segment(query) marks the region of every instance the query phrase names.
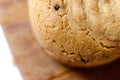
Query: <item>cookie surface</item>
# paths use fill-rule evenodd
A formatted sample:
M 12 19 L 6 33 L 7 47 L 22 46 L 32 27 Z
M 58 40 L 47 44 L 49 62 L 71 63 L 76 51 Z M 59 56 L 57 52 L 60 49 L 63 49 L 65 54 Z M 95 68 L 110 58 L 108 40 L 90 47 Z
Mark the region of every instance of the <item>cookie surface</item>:
M 120 2 L 119 0 L 68 0 L 29 0 L 29 8 L 31 20 L 34 32 L 40 43 L 43 47 L 45 47 L 48 52 L 52 57 L 61 62 L 72 66 L 81 67 L 89 67 L 101 65 L 108 63 L 120 57 L 120 21 L 120 12 L 119 8 Z

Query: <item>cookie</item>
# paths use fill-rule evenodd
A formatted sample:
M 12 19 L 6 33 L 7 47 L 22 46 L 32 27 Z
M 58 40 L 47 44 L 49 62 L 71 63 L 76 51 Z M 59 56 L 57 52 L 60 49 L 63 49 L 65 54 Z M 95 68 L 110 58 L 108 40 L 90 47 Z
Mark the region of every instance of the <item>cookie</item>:
M 120 1 L 118 0 L 29 0 L 29 6 L 30 16 L 31 22 L 33 27 L 32 27 L 36 37 L 40 43 L 46 50 L 50 56 L 51 56 L 58 61 L 59 61 L 65 64 L 76 67 L 93 67 L 109 63 L 110 62 L 115 60 L 120 57 L 120 14 L 120 6 L 119 8 Z

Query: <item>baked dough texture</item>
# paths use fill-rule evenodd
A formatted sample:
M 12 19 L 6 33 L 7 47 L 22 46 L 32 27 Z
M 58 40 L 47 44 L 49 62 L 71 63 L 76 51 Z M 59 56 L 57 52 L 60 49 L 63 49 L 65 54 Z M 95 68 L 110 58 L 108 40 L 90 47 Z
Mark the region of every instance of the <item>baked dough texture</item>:
M 34 32 L 41 45 L 46 49 L 49 55 L 50 55 L 57 60 L 65 64 L 66 64 L 77 67 L 92 67 L 105 64 L 110 62 L 120 57 L 120 0 L 29 0 L 29 5 L 30 17 Z

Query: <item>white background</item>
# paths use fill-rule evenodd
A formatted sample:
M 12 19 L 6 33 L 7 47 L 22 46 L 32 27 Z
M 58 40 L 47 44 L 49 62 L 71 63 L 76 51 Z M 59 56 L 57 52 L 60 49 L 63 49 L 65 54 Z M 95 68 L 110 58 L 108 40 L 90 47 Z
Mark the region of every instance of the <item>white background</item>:
M 13 61 L 13 58 L 11 54 L 10 49 L 7 43 L 6 39 L 2 30 L 1 25 L 0 26 L 0 80 L 23 80 L 21 77 L 19 70 L 17 69 Z

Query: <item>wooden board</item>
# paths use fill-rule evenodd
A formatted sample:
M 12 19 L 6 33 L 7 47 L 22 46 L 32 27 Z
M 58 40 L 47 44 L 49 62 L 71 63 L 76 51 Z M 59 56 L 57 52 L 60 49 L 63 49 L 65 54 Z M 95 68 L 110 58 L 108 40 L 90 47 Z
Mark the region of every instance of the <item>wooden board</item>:
M 118 60 L 111 64 L 97 68 L 91 69 L 75 69 L 64 66 L 63 65 L 58 63 L 47 56 L 45 51 L 44 50 L 39 44 L 35 38 L 32 32 L 29 20 L 28 14 L 27 1 L 25 0 L 0 0 L 0 21 L 3 27 L 3 29 L 5 33 L 10 46 L 13 53 L 14 59 L 15 57 L 16 66 L 20 69 L 21 73 L 23 76 L 24 80 L 120 80 L 120 60 Z

